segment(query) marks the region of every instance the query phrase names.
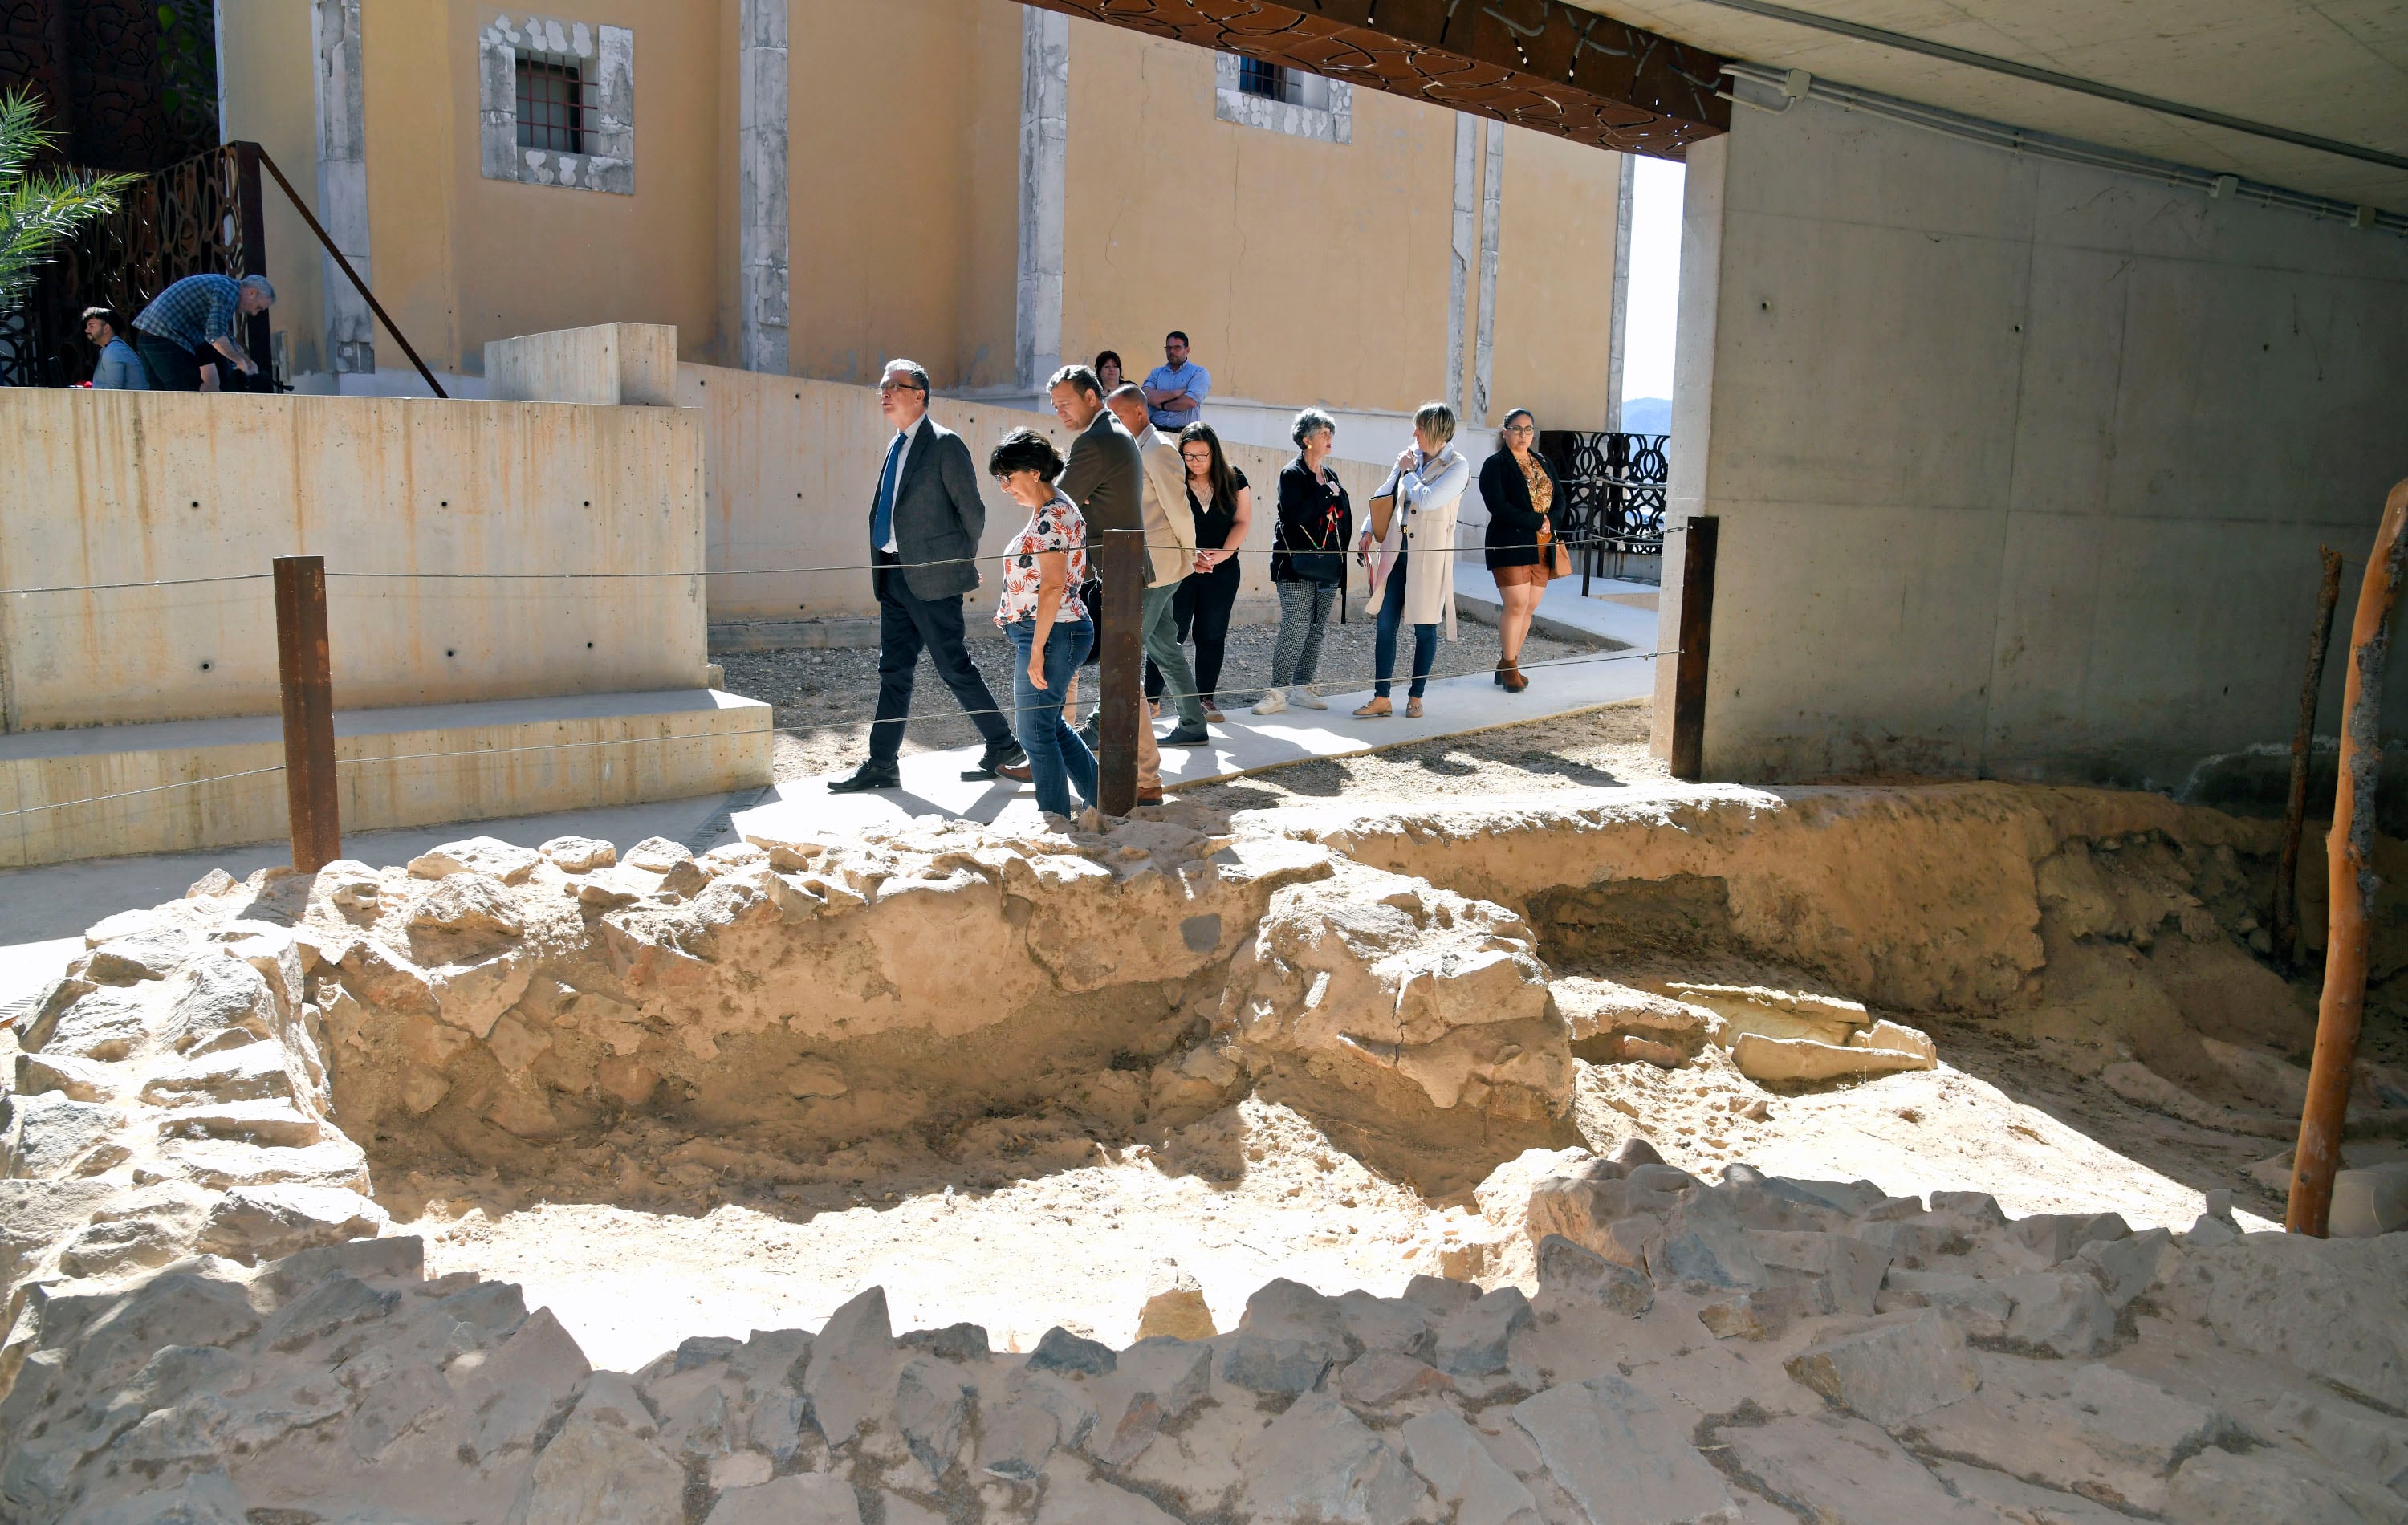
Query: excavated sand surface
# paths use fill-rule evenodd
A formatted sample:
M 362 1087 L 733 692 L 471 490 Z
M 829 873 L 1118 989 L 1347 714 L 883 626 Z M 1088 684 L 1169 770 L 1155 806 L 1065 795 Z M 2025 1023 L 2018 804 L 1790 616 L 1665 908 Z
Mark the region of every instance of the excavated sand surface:
M 108 1525 L 626 1521 L 1371 1522 L 2311 1520 L 2408 1520 L 2408 1237 L 2317 1244 L 2263 1232 L 2287 1138 L 2313 1009 L 2262 957 L 2268 829 L 2142 795 L 2002 786 L 1781 790 L 1556 787 L 1540 796 L 1424 805 L 1199 800 L 1056 836 L 920 825 L 861 842 L 763 841 L 694 858 L 672 842 L 452 843 L 409 865 L 203 882 L 184 901 L 115 917 L 5 1035 L 16 1059 L 0 1155 L 0 1266 L 13 1326 L 0 1352 L 0 1517 Z M 2389 1068 L 2408 957 L 2397 899 L 2381 912 L 2371 1051 L 2352 1088 L 2350 1164 L 2400 1156 L 2408 1081 Z

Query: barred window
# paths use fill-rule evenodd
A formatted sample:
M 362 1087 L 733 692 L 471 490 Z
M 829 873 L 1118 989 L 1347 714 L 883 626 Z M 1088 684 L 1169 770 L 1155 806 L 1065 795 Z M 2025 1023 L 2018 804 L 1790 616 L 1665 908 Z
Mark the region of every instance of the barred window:
M 1238 87 L 1240 94 L 1270 100 L 1293 103 L 1297 100 L 1297 78 L 1296 72 L 1280 65 L 1250 58 L 1240 58 Z
M 579 63 L 521 56 L 516 61 L 516 113 L 518 147 L 577 154 L 586 153 L 585 85 Z

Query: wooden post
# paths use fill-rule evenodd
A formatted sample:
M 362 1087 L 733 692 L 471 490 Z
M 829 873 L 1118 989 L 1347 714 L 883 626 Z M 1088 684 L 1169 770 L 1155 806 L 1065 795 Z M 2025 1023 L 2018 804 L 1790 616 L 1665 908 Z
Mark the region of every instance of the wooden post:
M 1718 519 L 1713 516 L 1692 517 L 1677 531 L 1684 536 L 1673 706 L 1670 766 L 1671 776 L 1688 782 L 1701 782 L 1707 686 L 1712 627 L 1712 610 L 1718 542 Z
M 1099 731 L 1103 746 L 1100 759 L 1097 807 L 1106 815 L 1125 816 L 1135 807 L 1137 789 L 1136 727 L 1145 723 L 1141 687 L 1142 605 L 1148 565 L 1142 528 L 1102 530 L 1102 648 L 1099 660 L 1100 705 Z
M 293 866 L 297 872 L 311 873 L 342 856 L 334 741 L 334 719 L 323 560 L 316 556 L 283 556 L 273 560 L 285 757 Z
M 2286 1230 L 2324 1238 L 2363 1016 L 2373 899 L 2379 885 L 2372 864 L 2376 830 L 2376 790 L 2383 753 L 2379 733 L 2380 701 L 2386 673 L 2390 620 L 2408 554 L 2408 480 L 2390 492 L 2378 528 L 2354 617 L 2349 664 L 2346 669 L 2335 809 L 2327 843 L 2329 916 L 2318 1022 L 2286 1212 Z
M 2311 769 L 2314 728 L 2344 557 L 2329 547 L 2320 547 L 2322 572 L 2316 611 L 2292 746 L 2289 784 L 2274 893 L 2272 941 L 2273 957 L 2286 967 L 2293 962 L 2297 934 L 2296 883 Z

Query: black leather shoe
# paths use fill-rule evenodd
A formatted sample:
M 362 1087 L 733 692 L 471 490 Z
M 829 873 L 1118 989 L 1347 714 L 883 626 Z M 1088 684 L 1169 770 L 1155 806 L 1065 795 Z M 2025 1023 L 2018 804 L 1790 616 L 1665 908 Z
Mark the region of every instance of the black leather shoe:
M 866 762 L 850 777 L 829 782 L 829 792 L 843 794 L 900 787 L 899 770 L 896 765 Z
M 1187 747 L 1208 744 L 1210 741 L 1209 731 L 1203 726 L 1190 727 L 1182 723 L 1168 735 L 1162 738 L 1159 744 L 1165 746 Z
M 987 744 L 975 768 L 963 770 L 961 776 L 966 781 L 985 781 L 995 779 L 1002 767 L 1025 761 L 1025 748 L 1014 739 L 1008 738 L 1000 741 Z

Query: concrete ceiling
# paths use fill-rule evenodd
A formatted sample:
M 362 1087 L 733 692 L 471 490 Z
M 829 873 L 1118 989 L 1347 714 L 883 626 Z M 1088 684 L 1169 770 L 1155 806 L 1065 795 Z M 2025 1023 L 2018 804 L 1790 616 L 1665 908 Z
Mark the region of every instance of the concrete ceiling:
M 2408 154 L 2408 0 L 1784 0 L 1791 8 L 1885 29 L 2247 119 L 2399 154 Z M 2392 210 L 2408 211 L 2408 172 L 2302 148 L 1694 0 L 1571 0 L 1579 5 L 1727 57 L 1789 68 L 1945 108 Z

